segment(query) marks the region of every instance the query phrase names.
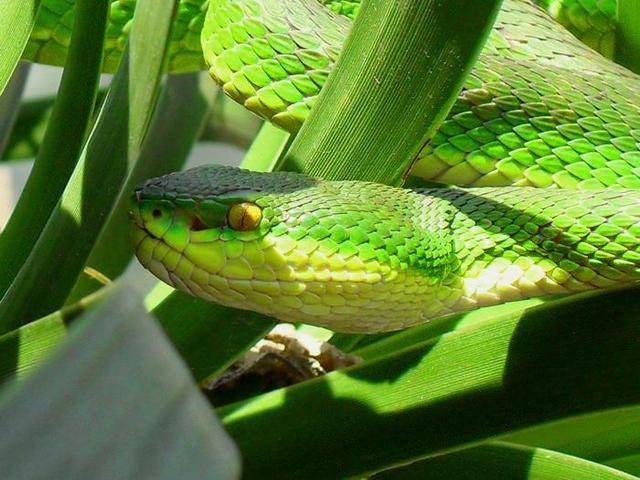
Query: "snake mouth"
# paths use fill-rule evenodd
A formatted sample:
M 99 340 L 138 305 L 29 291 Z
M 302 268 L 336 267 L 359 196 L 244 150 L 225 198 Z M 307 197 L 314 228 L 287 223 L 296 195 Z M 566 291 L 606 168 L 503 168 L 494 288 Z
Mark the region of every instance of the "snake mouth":
M 175 249 L 165 241 L 147 230 L 136 222 L 132 222 L 130 234 L 134 247 L 135 254 L 141 265 L 159 279 L 172 287 L 194 296 L 210 301 L 216 301 L 221 304 L 224 300 L 214 296 L 190 277 L 200 268 L 183 253 Z
M 135 206 L 129 213 L 131 219 L 130 236 L 136 256 L 141 265 L 155 276 L 172 287 L 204 300 L 236 308 L 251 309 L 265 313 L 271 310 L 264 306 L 252 305 L 247 296 L 250 280 L 237 278 L 237 258 L 230 258 L 220 252 L 220 248 L 225 242 L 207 241 L 199 242 L 197 237 L 201 234 L 209 236 L 213 230 L 207 228 L 200 232 L 196 221 L 191 229 L 189 220 L 178 215 L 171 222 L 170 227 L 179 227 L 175 229 L 169 229 L 162 234 L 147 227 L 146 222 L 136 214 Z M 195 242 L 176 242 L 175 230 L 183 231 L 186 238 L 196 236 Z M 273 281 L 273 287 L 278 282 Z M 269 283 L 263 280 L 262 284 Z
M 159 245 L 163 245 L 170 249 L 171 247 L 148 231 L 141 225 L 134 221 L 130 230 L 130 237 L 133 244 L 135 254 L 142 266 L 151 271 L 154 275 L 175 288 L 176 284 L 172 274 L 164 265 L 161 258 L 156 254 Z

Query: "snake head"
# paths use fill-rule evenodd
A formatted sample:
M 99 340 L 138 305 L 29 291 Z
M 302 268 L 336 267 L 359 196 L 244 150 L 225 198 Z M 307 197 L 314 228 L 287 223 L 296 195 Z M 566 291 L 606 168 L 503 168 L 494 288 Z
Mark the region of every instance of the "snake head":
M 205 166 L 148 180 L 134 191 L 130 216 L 133 220 L 132 236 L 138 260 L 164 282 L 198 297 L 224 305 L 261 312 L 282 320 L 327 325 L 343 330 L 378 330 L 404 326 L 393 322 L 403 321 L 400 311 L 419 308 L 414 298 L 418 289 L 438 281 L 442 275 L 440 252 L 447 252 L 448 244 L 420 228 L 420 196 L 407 191 L 371 183 L 319 181 L 303 175 L 285 172 L 257 173 L 229 167 Z M 427 269 L 420 265 L 426 249 L 432 252 Z
M 255 277 L 253 269 L 256 265 L 246 259 L 250 249 L 259 250 L 258 244 L 269 232 L 273 223 L 280 221 L 283 212 L 278 207 L 287 198 L 287 193 L 314 186 L 315 181 L 305 176 L 294 174 L 263 174 L 227 167 L 211 165 L 150 179 L 134 190 L 129 214 L 133 222 L 132 235 L 138 257 L 142 264 L 167 283 L 200 296 L 208 298 L 204 291 L 192 291 L 209 284 L 191 284 L 188 277 L 194 273 L 200 281 L 209 275 L 234 280 L 248 280 Z

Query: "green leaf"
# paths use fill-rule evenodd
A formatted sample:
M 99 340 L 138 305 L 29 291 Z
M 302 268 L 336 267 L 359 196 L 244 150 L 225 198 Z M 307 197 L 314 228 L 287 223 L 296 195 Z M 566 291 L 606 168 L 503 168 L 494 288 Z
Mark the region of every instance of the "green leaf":
M 157 318 L 174 345 L 183 357 L 197 382 L 220 374 L 240 355 L 268 333 L 273 326 L 273 321 L 257 313 L 233 309 L 212 304 L 173 289 L 166 285 L 160 283 L 147 299 L 147 306 Z
M 373 360 L 434 338 L 454 330 L 460 330 L 477 326 L 487 321 L 498 321 L 503 318 L 507 319 L 523 315 L 528 309 L 542 304 L 550 300 L 543 298 L 536 298 L 481 308 L 473 311 L 446 316 L 402 331 L 375 336 L 379 340 L 371 342 L 361 341 L 353 351 L 354 354 L 366 360 Z
M 640 454 L 640 403 L 628 407 L 614 408 L 582 415 L 573 416 L 506 435 L 502 439 L 506 441 L 551 449 L 616 467 L 635 474 L 640 472 L 640 463 L 632 470 L 619 466 L 619 460 L 626 458 L 627 465 L 631 466 L 631 460 Z
M 252 143 L 243 160 L 241 167 L 256 171 L 265 172 L 273 171 L 279 159 L 287 150 L 291 142 L 291 137 L 289 133 L 269 123 L 265 123 Z
M 165 284 L 160 284 L 147 296 L 146 306 L 159 320 L 164 331 L 187 365 L 195 380 L 199 382 L 222 373 L 244 350 L 251 347 L 273 327 L 273 322 L 256 313 L 230 309 L 205 302 L 173 289 Z M 76 303 L 19 328 L 0 337 L 0 383 L 13 378 L 22 378 L 47 360 L 51 351 L 67 337 L 69 325 L 82 313 L 104 298 L 109 289 L 104 288 Z
M 5 91 L 0 96 L 0 158 L 2 158 L 6 147 L 9 143 L 13 128 L 19 114 L 21 97 L 27 80 L 30 68 L 30 64 L 25 62 L 18 66 L 7 85 Z
M 640 476 L 640 453 L 633 455 L 617 458 L 607 463 L 610 466 L 626 472 L 633 475 Z
M 75 323 L 68 339 L 48 364 L 22 382 L 5 387 L 0 398 L 0 430 L 12 433 L 0 436 L 0 464 L 4 478 L 19 479 L 81 478 L 230 479 L 239 478 L 240 461 L 236 450 L 214 417 L 207 402 L 196 387 L 180 359 L 135 296 L 121 288 L 103 303 Z
M 45 132 L 53 110 L 56 96 L 45 96 L 39 98 L 29 99 L 25 99 L 20 106 L 14 126 L 6 148 L 0 161 L 8 161 L 28 159 L 34 158 L 37 154 L 43 140 Z M 103 101 L 106 95 L 106 89 L 100 89 L 97 94 L 96 105 L 100 105 Z M 92 118 L 89 123 L 94 123 Z
M 453 331 L 443 336 L 315 380 L 266 394 L 222 408 L 219 412 L 229 432 L 238 444 L 245 459 L 245 473 L 248 478 L 259 474 L 261 478 L 325 478 L 360 475 L 464 447 L 473 446 L 495 436 L 562 418 L 640 403 L 640 350 L 636 347 L 640 332 L 640 303 L 636 301 L 640 288 L 593 293 L 552 301 L 513 316 L 486 321 L 474 327 Z
M 352 179 L 373 181 L 390 184 L 400 184 L 419 150 L 435 132 L 453 104 L 490 31 L 500 6 L 501 0 L 471 1 L 403 0 L 392 2 L 385 0 L 371 0 L 364 2 L 335 68 L 321 92 L 319 101 L 294 142 L 282 168 L 302 172 L 327 179 Z
M 0 12 L 0 95 L 2 94 L 9 80 L 21 57 L 34 25 L 40 2 L 39 0 L 4 0 Z
M 45 317 L 6 334 L 0 337 L 0 384 L 15 378 L 21 379 L 45 362 L 49 357 L 52 350 L 56 347 L 67 337 L 69 324 L 85 311 L 92 307 L 99 301 L 104 299 L 108 289 L 104 289 L 84 299 L 76 304 L 67 307 Z
M 99 82 L 103 53 L 103 45 L 109 4 L 109 0 L 79 0 L 76 6 L 77 14 L 70 48 L 56 103 L 42 144 L 26 184 L 9 221 L 0 237 L 0 298 L 6 292 L 30 253 L 57 203 L 72 173 L 86 138 L 92 116 Z
M 479 480 L 510 479 L 533 480 L 634 480 L 636 477 L 590 461 L 553 451 L 500 442 L 493 442 L 483 446 L 425 460 L 375 475 L 371 478 L 377 480 L 394 480 L 423 478 L 433 480 Z
M 176 4 L 174 0 L 140 0 L 137 4 L 137 16 L 133 26 L 130 46 L 131 58 L 126 54 L 118 71 L 101 112 L 68 184 L 42 234 L 0 304 L 0 332 L 7 332 L 58 309 L 67 297 L 85 263 L 95 241 L 129 173 L 137 160 L 151 114 L 162 73 L 164 56 L 168 44 Z M 42 288 L 43 281 L 49 282 L 45 293 Z
M 466 327 L 500 315 L 520 313 L 527 308 L 544 303 L 550 297 L 542 297 L 481 308 L 467 312 L 455 314 L 433 320 L 401 331 L 370 335 L 343 334 L 337 333 L 331 339 L 331 343 L 343 352 L 352 352 L 363 359 L 371 360 L 395 351 L 412 346 L 448 332 L 452 330 Z
M 127 213 L 130 207 L 130 197 L 135 186 L 147 178 L 160 175 L 181 169 L 200 133 L 216 96 L 217 89 L 206 74 L 188 74 L 169 77 L 163 89 L 139 157 L 118 197 L 115 206 L 94 245 L 86 265 L 110 279 L 118 277 L 124 270 L 131 260 L 133 253 L 129 236 L 130 222 Z M 88 275 L 81 275 L 66 301 L 70 305 L 101 287 L 101 284 Z

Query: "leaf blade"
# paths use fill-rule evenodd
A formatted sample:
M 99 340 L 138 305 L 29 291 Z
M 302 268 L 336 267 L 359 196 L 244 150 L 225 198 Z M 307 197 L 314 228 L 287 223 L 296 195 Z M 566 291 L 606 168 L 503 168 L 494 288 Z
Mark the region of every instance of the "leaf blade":
M 48 364 L 23 382 L 5 388 L 0 399 L 0 425 L 13 433 L 0 438 L 0 465 L 6 478 L 143 478 L 238 478 L 240 466 L 237 451 L 224 433 L 181 361 L 135 296 L 122 288 L 74 325 L 70 336 Z
M 371 0 L 364 2 L 334 70 L 323 88 L 318 102 L 296 138 L 281 169 L 301 172 L 326 179 L 371 181 L 397 185 L 401 184 L 418 151 L 444 119 L 460 91 L 464 80 L 480 51 L 497 15 L 502 0 L 492 0 L 479 3 L 457 0 L 447 2 L 404 0 L 397 2 Z M 465 24 L 465 29 L 455 28 Z
M 152 111 L 153 104 L 162 74 L 163 62 L 168 46 L 170 33 L 177 4 L 175 0 L 142 0 L 137 3 L 138 19 L 143 18 L 138 28 L 135 21 L 132 29 L 146 27 L 145 36 L 151 38 L 151 43 L 162 46 L 162 56 L 137 54 L 131 64 L 127 53 L 118 70 L 97 121 L 67 186 L 43 231 L 23 266 L 0 303 L 0 332 L 6 332 L 25 324 L 60 308 L 73 286 L 110 211 L 129 173 L 134 167 Z M 56 278 L 56 283 L 51 285 L 46 295 L 38 295 L 43 279 Z M 140 106 L 130 106 L 130 98 L 136 98 Z M 154 58 L 156 63 L 152 68 L 148 63 L 148 58 Z M 142 44 L 132 50 L 144 49 Z M 132 35 L 134 43 L 138 35 Z M 138 80 L 131 84 L 132 77 Z
M 2 94 L 15 69 L 19 62 L 32 30 L 35 22 L 40 2 L 39 0 L 6 0 L 3 5 L 0 15 L 0 94 Z
M 292 478 L 304 471 L 305 478 L 325 478 L 337 475 L 360 475 L 463 447 L 473 446 L 492 437 L 560 418 L 640 403 L 640 382 L 635 373 L 640 366 L 640 353 L 635 339 L 640 338 L 640 303 L 629 300 L 637 298 L 638 287 L 628 289 L 557 300 L 535 308 L 524 314 L 487 322 L 478 327 L 454 331 L 439 338 L 321 378 L 266 394 L 219 409 L 222 420 L 244 454 L 246 475 L 259 474 L 264 478 Z M 280 425 L 272 434 L 269 425 Z

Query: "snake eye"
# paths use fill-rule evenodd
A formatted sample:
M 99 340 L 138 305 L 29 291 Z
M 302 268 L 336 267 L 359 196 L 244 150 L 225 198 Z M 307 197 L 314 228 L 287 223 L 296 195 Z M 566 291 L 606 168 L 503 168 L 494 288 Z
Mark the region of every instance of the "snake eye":
M 242 231 L 249 231 L 258 227 L 262 218 L 262 209 L 257 205 L 250 202 L 243 202 L 232 205 L 227 215 L 227 220 L 229 225 L 233 230 Z

